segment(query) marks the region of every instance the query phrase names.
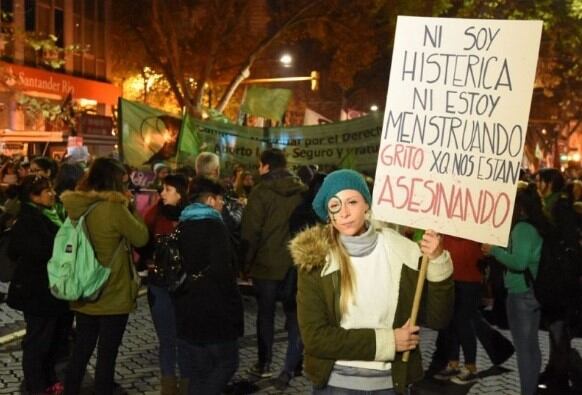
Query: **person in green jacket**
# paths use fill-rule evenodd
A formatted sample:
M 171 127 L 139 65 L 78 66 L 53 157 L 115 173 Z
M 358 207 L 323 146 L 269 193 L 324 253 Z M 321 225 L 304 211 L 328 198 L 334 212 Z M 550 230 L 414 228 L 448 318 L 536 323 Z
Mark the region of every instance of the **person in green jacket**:
M 290 239 L 290 219 L 293 212 L 302 201 L 302 193 L 308 189 L 296 176 L 287 169 L 287 162 L 283 151 L 273 148 L 262 151 L 259 162 L 260 183 L 252 190 L 242 216 L 241 231 L 241 248 L 243 256 L 243 271 L 250 274 L 257 299 L 257 323 L 258 361 L 249 369 L 248 373 L 263 378 L 272 377 L 271 365 L 273 353 L 275 305 L 278 299 L 282 302 L 288 328 L 288 346 L 283 370 L 277 378 L 277 386 L 281 388 L 286 386 L 301 362 L 301 346 L 298 330 L 295 298 L 296 274 L 290 254 L 286 247 Z
M 537 393 L 538 376 L 541 366 L 541 354 L 538 336 L 538 332 L 541 316 L 540 305 L 536 299 L 532 288 L 526 279 L 525 271 L 529 270 L 533 279 L 537 276 L 543 241 L 541 235 L 543 230 L 549 228 L 549 224 L 543 213 L 540 198 L 533 184 L 520 183 L 516 197 L 510 237 L 509 246 L 505 248 L 483 244 L 482 251 L 487 255 L 491 255 L 505 266 L 504 284 L 508 292 L 506 302 L 508 322 L 516 351 L 521 390 L 521 395 L 532 395 Z
M 70 218 L 76 220 L 94 203 L 99 203 L 86 217 L 87 231 L 98 260 L 101 264 L 111 268 L 111 274 L 99 298 L 95 301 L 79 301 L 71 303 L 71 309 L 75 311 L 77 333 L 65 380 L 65 394 L 79 394 L 82 381 L 90 358 L 97 344 L 98 348 L 94 387 L 96 394 L 105 395 L 113 393 L 115 364 L 118 351 L 128 319 L 129 313 L 135 309 L 139 280 L 131 256 L 131 249 L 127 247 L 127 243 L 140 248 L 148 242 L 148 231 L 144 222 L 131 206 L 123 178 L 126 170 L 119 161 L 109 158 L 99 158 L 94 161 L 87 174 L 75 191 L 69 191 L 62 194 L 61 199 Z
M 411 384 L 421 379 L 423 372 L 419 347 L 419 328 L 409 322 L 418 275 L 419 260 L 423 253 L 429 257 L 426 290 L 420 314 L 422 323 L 434 328 L 444 328 L 450 320 L 454 303 L 453 268 L 449 253 L 443 250 L 441 237 L 431 230 L 426 230 L 420 245 L 385 227 L 377 229 L 370 220 L 371 196 L 363 176 L 353 170 L 339 170 L 328 175 L 313 202 L 313 210 L 327 224 L 315 226 L 302 232 L 291 241 L 290 250 L 299 272 L 298 292 L 297 297 L 299 325 L 305 348 L 304 371 L 313 384 L 315 395 L 357 393 L 385 395 L 408 392 Z M 405 363 L 401 359 L 405 351 L 411 351 L 409 362 Z

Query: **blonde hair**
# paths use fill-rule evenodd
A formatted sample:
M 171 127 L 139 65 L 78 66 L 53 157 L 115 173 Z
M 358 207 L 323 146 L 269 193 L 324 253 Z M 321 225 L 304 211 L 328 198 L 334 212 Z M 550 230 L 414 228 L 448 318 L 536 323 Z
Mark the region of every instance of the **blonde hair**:
M 352 301 L 355 290 L 355 274 L 352 268 L 350 257 L 339 237 L 340 235 L 339 231 L 331 224 L 329 224 L 330 238 L 330 252 L 333 259 L 338 259 L 341 277 L 340 288 L 340 312 L 342 316 L 347 312 L 348 304 Z

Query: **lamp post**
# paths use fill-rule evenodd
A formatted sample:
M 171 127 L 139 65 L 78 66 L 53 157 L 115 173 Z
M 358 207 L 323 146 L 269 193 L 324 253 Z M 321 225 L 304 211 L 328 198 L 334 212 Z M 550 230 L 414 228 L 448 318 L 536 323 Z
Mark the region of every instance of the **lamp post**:
M 265 78 L 247 79 L 241 82 L 241 84 L 254 84 L 261 83 L 284 82 L 307 81 L 311 81 L 311 90 L 314 91 L 318 90 L 319 86 L 319 81 L 320 77 L 319 72 L 313 70 L 309 76 L 288 77 L 270 78 Z

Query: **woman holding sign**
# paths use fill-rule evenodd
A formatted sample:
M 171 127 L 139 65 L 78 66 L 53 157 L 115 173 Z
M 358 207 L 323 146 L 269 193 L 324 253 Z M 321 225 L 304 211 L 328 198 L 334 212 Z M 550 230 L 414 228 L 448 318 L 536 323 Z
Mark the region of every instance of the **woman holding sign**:
M 433 231 L 427 230 L 420 246 L 389 229 L 375 229 L 370 220 L 370 193 L 363 177 L 355 171 L 339 170 L 328 175 L 313 202 L 314 211 L 327 225 L 309 228 L 298 235 L 291 243 L 291 250 L 295 263 L 299 268 L 298 301 L 298 317 L 305 348 L 304 371 L 314 385 L 314 394 L 357 393 L 361 392 L 379 394 L 407 393 L 410 384 L 422 378 L 423 372 L 420 357 L 418 327 L 410 324 L 409 320 L 418 274 L 418 263 L 422 254 L 427 255 L 430 261 L 427 277 L 427 295 L 424 299 L 422 317 L 428 326 L 441 328 L 447 325 L 452 312 L 453 298 L 452 263 L 448 252 L 443 251 L 441 238 Z M 412 351 L 408 363 L 401 361 L 404 351 Z

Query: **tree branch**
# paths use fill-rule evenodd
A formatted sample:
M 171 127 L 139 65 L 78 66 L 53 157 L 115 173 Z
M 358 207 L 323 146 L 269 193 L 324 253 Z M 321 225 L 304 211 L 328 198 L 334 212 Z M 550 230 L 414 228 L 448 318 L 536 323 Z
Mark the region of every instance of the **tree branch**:
M 322 3 L 322 0 L 317 0 L 308 3 L 292 16 L 276 31 L 272 34 L 264 38 L 247 58 L 247 60 L 238 73 L 231 82 L 220 100 L 216 108 L 218 111 L 222 112 L 230 100 L 235 91 L 243 80 L 247 78 L 250 74 L 250 68 L 253 64 L 260 53 L 262 52 L 281 36 L 289 27 L 307 13 Z

